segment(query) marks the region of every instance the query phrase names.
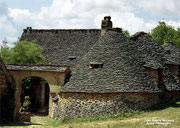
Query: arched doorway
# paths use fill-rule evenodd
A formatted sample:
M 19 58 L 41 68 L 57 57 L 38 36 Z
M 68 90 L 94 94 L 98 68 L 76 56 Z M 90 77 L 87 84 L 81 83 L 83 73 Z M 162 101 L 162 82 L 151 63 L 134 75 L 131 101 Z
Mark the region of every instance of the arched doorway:
M 21 101 L 20 99 L 21 105 L 20 110 L 23 111 L 27 111 L 32 113 L 33 114 L 41 115 L 43 116 L 48 115 L 49 111 L 49 93 L 50 89 L 49 88 L 49 84 L 43 78 L 34 76 L 32 77 L 28 77 L 22 80 L 22 86 L 21 97 Z

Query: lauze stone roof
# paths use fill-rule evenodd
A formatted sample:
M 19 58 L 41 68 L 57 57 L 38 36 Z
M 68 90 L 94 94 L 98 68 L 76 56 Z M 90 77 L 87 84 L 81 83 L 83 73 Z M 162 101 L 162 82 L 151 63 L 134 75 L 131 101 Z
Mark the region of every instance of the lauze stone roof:
M 139 51 L 138 51 L 135 43 L 127 38 L 121 32 L 109 31 L 103 35 L 99 40 L 89 51 L 78 63 L 72 74 L 72 77 L 69 82 L 62 87 L 60 92 L 76 92 L 97 93 L 101 93 L 124 92 L 147 92 L 151 93 L 160 91 L 157 85 L 154 85 L 153 81 L 144 67 L 143 68 L 144 63 L 141 59 L 142 57 Z
M 93 46 L 99 38 L 100 36 L 100 29 L 53 29 L 45 30 L 47 29 L 32 29 L 31 27 L 27 27 L 29 28 L 25 29 L 20 39 L 20 40 L 24 40 L 29 41 L 35 40 L 39 46 L 43 48 L 43 54 L 51 64 L 60 65 L 64 64 L 72 66 L 74 65 L 76 61 L 80 59 L 84 54 L 88 52 L 89 48 Z M 75 60 L 70 61 L 70 58 L 68 58 L 72 56 L 76 56 Z
M 62 64 L 71 66 L 72 72 L 72 76 L 70 79 L 70 81 L 61 88 L 60 92 L 75 92 L 98 93 L 125 92 L 159 92 L 160 90 L 158 86 L 154 84 L 150 75 L 145 68 L 160 69 L 163 71 L 163 82 L 165 89 L 171 91 L 176 90 L 180 90 L 180 84 L 176 81 L 168 67 L 167 64 L 180 65 L 180 49 L 171 42 L 165 43 L 162 47 L 147 34 L 143 32 L 139 32 L 129 38 L 125 37 L 122 33 L 119 28 L 113 29 L 106 29 L 107 31 L 102 37 L 100 29 L 68 29 L 70 30 L 62 29 L 53 29 L 47 30 L 27 28 L 24 31 L 20 39 L 28 41 L 36 40 L 38 45 L 43 48 L 43 53 L 51 64 Z
M 144 66 L 149 67 L 156 69 L 160 68 L 161 69 L 162 69 L 165 63 L 165 59 L 164 56 L 165 52 L 163 48 L 156 42 L 146 33 L 142 32 L 139 32 L 135 34 L 129 38 L 134 41 L 135 41 L 136 46 L 142 56 L 141 60 L 142 59 L 145 63 Z
M 143 58 L 142 57 L 142 62 L 143 60 L 145 64 L 143 65 L 146 67 L 148 67 L 156 69 L 162 69 L 163 71 L 163 76 L 164 80 L 163 82 L 167 90 L 171 91 L 174 90 L 180 90 L 180 86 L 174 78 L 172 74 L 166 64 L 167 64 L 169 58 L 167 58 L 167 53 L 164 49 L 165 47 L 169 50 L 173 50 L 171 53 L 174 58 L 179 59 L 177 56 L 178 55 L 180 55 L 180 54 L 176 54 L 178 53 L 177 51 L 179 50 L 180 52 L 180 49 L 173 44 L 170 45 L 174 45 L 170 47 L 168 44 L 164 45 L 164 48 L 162 46 L 158 44 L 155 40 L 153 40 L 151 36 L 150 37 L 147 33 L 141 32 L 139 32 L 137 33 L 131 37 L 131 40 L 135 41 L 136 46 L 140 53 Z
M 9 64 L 8 66 L 7 64 L 7 69 L 10 70 L 15 70 L 22 71 L 20 70 L 33 71 L 44 71 L 59 72 L 65 72 L 67 70 L 67 66 L 53 65 L 23 65 Z
M 177 47 L 174 43 L 170 42 L 166 42 L 162 47 L 166 50 L 166 56 L 167 60 L 166 63 L 169 64 L 180 65 L 180 48 Z

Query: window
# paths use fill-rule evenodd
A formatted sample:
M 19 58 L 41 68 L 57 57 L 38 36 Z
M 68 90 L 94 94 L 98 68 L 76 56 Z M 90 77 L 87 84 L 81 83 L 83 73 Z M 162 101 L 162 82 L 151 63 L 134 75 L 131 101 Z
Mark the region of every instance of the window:
M 103 67 L 103 63 L 99 62 L 90 62 L 90 67 L 91 69 L 102 68 Z
M 76 56 L 70 56 L 67 58 L 71 61 L 76 59 Z

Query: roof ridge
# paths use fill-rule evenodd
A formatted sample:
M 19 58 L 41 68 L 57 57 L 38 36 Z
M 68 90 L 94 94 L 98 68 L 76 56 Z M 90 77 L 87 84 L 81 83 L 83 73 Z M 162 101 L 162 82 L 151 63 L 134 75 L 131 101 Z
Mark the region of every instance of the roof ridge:
M 70 33 L 74 32 L 78 32 L 85 33 L 83 32 L 95 33 L 101 31 L 101 29 L 32 29 L 32 27 L 28 27 L 22 31 L 25 33 L 36 33 L 49 32 L 56 33 L 66 31 Z

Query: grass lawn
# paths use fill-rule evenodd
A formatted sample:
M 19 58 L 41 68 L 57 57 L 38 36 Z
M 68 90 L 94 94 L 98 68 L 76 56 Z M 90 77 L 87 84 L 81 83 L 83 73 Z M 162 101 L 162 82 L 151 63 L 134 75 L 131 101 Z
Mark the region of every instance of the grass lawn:
M 180 102 L 177 102 L 176 104 L 166 107 L 162 109 L 149 111 L 144 112 L 138 111 L 132 113 L 128 113 L 124 114 L 120 113 L 119 115 L 99 116 L 83 118 L 78 118 L 70 120 L 66 119 L 60 120 L 50 120 L 47 116 L 45 117 L 33 116 L 31 119 L 31 123 L 22 123 L 8 124 L 5 126 L 0 126 L 0 128 L 49 128 L 53 128 L 57 127 L 64 128 L 180 128 Z

